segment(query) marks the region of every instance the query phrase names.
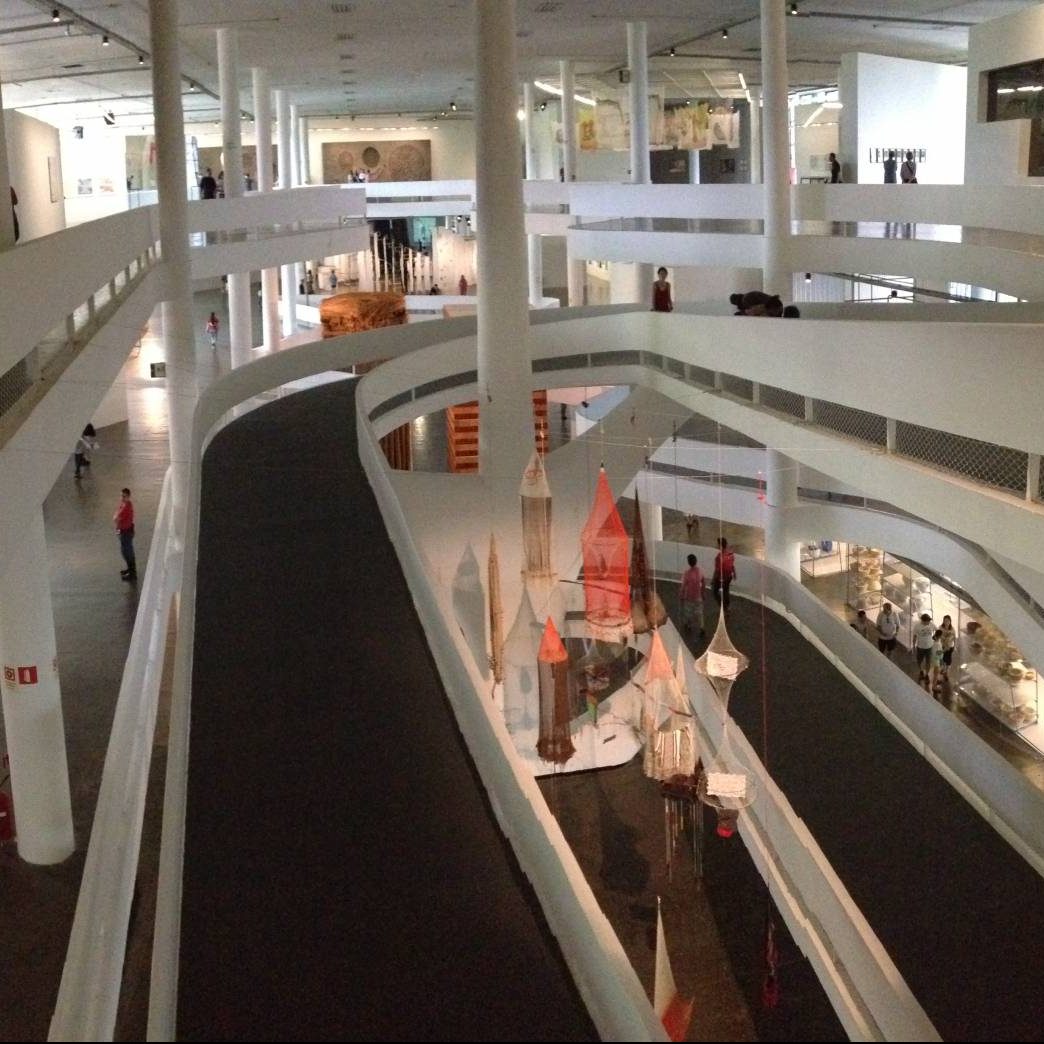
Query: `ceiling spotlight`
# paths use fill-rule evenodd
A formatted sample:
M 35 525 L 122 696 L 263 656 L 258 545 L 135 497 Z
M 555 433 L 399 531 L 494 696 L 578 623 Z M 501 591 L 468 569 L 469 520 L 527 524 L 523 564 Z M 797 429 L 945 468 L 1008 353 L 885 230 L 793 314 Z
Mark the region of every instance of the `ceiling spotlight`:
M 789 14 L 793 16 L 798 14 L 798 6 L 796 2 L 792 2 L 789 6 Z
M 723 28 L 721 31 L 721 39 L 728 39 L 729 34 L 728 32 L 728 28 Z
M 546 111 L 547 107 L 547 105 L 546 101 L 542 102 L 541 102 L 539 107 L 540 111 Z
M 446 117 L 447 113 L 445 109 L 440 111 L 440 116 L 442 117 Z
M 138 58 L 138 62 L 139 66 L 143 66 L 145 64 L 145 60 L 143 55 L 139 55 Z
M 194 82 L 190 81 L 189 86 L 189 88 L 190 92 L 194 92 L 197 90 L 197 86 Z
M 669 52 L 668 52 L 670 57 L 675 57 L 676 55 L 676 50 L 674 46 L 670 47 Z
M 451 101 L 450 106 L 450 110 L 453 111 L 457 111 L 457 105 L 455 101 Z
M 806 272 L 805 275 L 805 282 L 807 283 L 811 283 L 812 281 L 812 277 L 810 272 Z
M 56 23 L 60 22 L 60 11 L 56 8 L 52 9 L 51 18 L 52 22 Z
M 110 43 L 109 36 L 106 34 L 102 36 L 102 45 L 107 47 Z
M 116 124 L 116 118 L 113 112 L 111 110 L 103 114 L 103 121 L 105 125 L 112 126 Z

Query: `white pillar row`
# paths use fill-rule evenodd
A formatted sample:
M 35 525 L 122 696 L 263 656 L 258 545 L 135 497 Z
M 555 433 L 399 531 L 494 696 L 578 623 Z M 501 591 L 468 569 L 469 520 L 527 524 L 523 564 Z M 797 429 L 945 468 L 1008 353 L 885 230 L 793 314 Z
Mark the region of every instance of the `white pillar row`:
M 239 198 L 244 195 L 244 179 L 239 82 L 238 39 L 236 29 L 218 28 L 217 41 L 226 199 Z M 250 362 L 253 339 L 251 326 L 250 275 L 250 271 L 228 273 L 228 300 L 231 365 L 235 368 Z
M 281 190 L 289 189 L 292 183 L 291 122 L 289 94 L 284 90 L 275 90 L 275 94 L 277 126 L 277 147 L 279 182 Z M 284 338 L 292 335 L 296 329 L 297 281 L 294 263 L 281 265 L 281 280 L 282 330 Z
M 529 303 L 530 308 L 539 308 L 543 297 L 542 242 L 539 235 L 528 234 L 527 239 L 528 279 Z M 527 81 L 523 85 L 523 104 L 524 118 L 523 122 L 525 151 L 525 175 L 527 180 L 535 179 L 537 166 L 533 119 L 534 103 L 534 88 L 532 83 Z
M 290 107 L 290 136 L 291 178 L 290 182 L 293 187 L 298 187 L 302 186 L 298 106 L 292 103 Z M 293 281 L 296 293 L 302 283 L 305 275 L 305 265 L 303 259 L 293 264 Z
M 522 184 L 518 159 L 516 46 L 514 0 L 481 0 L 474 5 L 476 21 L 476 137 L 477 283 L 477 361 L 480 417 L 479 430 L 479 470 L 495 498 L 516 496 L 519 477 L 535 445 L 530 381 L 529 330 L 524 252 L 525 233 Z
M 792 535 L 792 526 L 788 524 L 799 504 L 798 495 L 798 463 L 778 450 L 769 447 L 766 454 L 765 499 L 765 547 L 766 561 L 783 570 L 794 579 L 800 580 L 800 541 Z
M 2 103 L 0 98 L 0 199 L 4 200 L 4 205 L 0 207 L 0 251 L 12 248 L 15 244 L 13 216 L 11 208 L 6 204 L 10 196 L 10 177 Z
M 184 539 L 192 416 L 197 398 L 196 367 L 187 206 L 186 148 L 181 90 L 178 14 L 177 0 L 149 0 L 150 36 L 157 159 L 158 210 L 166 295 L 161 309 L 165 361 L 171 467 L 172 520 L 178 542 Z
M 564 181 L 568 184 L 577 180 L 577 150 L 575 82 L 573 63 L 569 60 L 560 62 L 560 77 L 562 93 L 561 105 L 562 117 L 562 148 Z
M 252 71 L 253 105 L 254 109 L 257 188 L 259 192 L 271 192 L 273 187 L 272 158 L 272 118 L 271 95 L 267 70 L 255 67 Z M 262 344 L 266 354 L 278 351 L 280 340 L 279 301 L 278 292 L 278 268 L 266 268 L 261 273 Z
M 53 616 L 42 509 L 37 509 L 21 537 L 21 545 L 10 554 L 0 581 L 0 657 L 3 667 L 0 683 L 19 855 L 30 864 L 56 864 L 67 858 L 75 848 Z
M 763 290 L 789 296 L 792 285 L 789 258 L 790 220 L 790 171 L 788 125 L 788 77 L 786 59 L 786 20 L 785 5 L 775 0 L 761 0 L 761 34 L 763 99 L 762 116 L 764 203 L 764 227 Z

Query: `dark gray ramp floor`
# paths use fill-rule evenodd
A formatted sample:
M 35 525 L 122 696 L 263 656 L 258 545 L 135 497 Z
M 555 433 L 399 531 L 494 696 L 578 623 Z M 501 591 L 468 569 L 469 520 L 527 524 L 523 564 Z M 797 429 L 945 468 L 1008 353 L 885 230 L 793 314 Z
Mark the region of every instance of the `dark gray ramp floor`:
M 179 997 L 178 1034 L 181 1039 L 570 1040 L 596 1037 L 538 905 L 497 826 L 452 717 L 396 558 L 356 454 L 353 383 L 343 382 L 281 399 L 236 421 L 213 441 L 204 464 Z

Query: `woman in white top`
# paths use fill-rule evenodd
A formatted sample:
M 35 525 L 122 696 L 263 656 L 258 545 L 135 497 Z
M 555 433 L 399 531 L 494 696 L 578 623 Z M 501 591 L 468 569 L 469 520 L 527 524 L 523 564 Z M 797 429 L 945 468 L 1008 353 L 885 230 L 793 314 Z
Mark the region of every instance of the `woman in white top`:
M 74 453 L 75 468 L 74 475 L 77 479 L 81 477 L 81 471 L 90 466 L 89 454 L 95 450 L 98 446 L 95 429 L 93 425 L 89 423 L 85 427 L 75 446 Z
M 928 682 L 931 653 L 935 637 L 936 628 L 929 613 L 923 613 L 914 627 L 913 632 L 914 647 L 919 671 L 919 682 Z
M 945 615 L 940 626 L 942 657 L 943 670 L 948 676 L 953 657 L 957 636 L 950 615 Z

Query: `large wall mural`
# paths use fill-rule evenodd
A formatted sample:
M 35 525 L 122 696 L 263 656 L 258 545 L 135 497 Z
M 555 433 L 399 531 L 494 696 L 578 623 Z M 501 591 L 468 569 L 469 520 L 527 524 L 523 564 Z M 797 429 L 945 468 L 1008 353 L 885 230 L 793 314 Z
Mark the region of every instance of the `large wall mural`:
M 353 181 L 353 175 L 365 171 L 366 181 L 404 181 L 431 180 L 431 140 L 418 140 L 327 142 L 322 143 L 323 179 L 327 184 Z

